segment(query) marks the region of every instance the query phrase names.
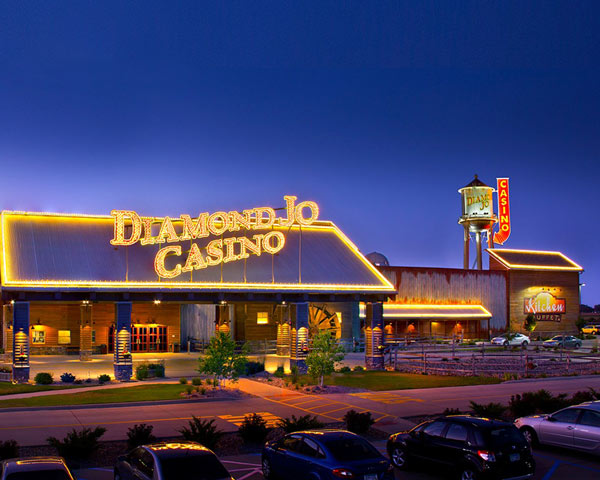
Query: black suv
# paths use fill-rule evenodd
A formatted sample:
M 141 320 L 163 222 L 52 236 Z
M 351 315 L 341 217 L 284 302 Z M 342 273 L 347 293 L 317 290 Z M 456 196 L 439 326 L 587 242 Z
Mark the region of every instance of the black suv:
M 402 469 L 413 463 L 421 461 L 423 466 L 440 466 L 446 474 L 451 470 L 462 480 L 485 479 L 527 479 L 532 477 L 535 471 L 535 464 L 529 444 L 516 427 L 509 423 L 493 420 L 468 416 L 448 416 L 422 423 L 409 431 L 391 435 L 387 444 L 387 449 L 393 464 L 398 468 Z

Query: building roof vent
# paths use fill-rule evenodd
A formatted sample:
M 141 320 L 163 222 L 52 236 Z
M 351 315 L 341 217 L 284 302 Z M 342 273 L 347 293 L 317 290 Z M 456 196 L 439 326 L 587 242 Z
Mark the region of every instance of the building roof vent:
M 367 253 L 366 257 L 373 265 L 378 266 L 389 266 L 389 262 L 387 258 L 382 254 L 378 252 L 372 252 L 368 254 Z

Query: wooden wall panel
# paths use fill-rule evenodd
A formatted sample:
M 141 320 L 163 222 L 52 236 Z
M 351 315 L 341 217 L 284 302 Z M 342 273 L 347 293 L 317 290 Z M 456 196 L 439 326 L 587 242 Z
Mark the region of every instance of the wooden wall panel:
M 236 340 L 247 340 L 251 341 L 262 340 L 275 340 L 277 337 L 277 323 L 281 314 L 281 308 L 276 308 L 276 304 L 247 303 L 249 304 L 235 304 L 235 336 Z M 265 325 L 261 325 L 257 324 L 257 316 L 258 312 L 269 312 L 269 323 Z
M 533 297 L 541 291 L 548 291 L 556 297 L 566 299 L 566 311 L 560 322 L 548 321 L 538 321 L 535 333 L 552 332 L 566 332 L 577 333 L 575 323 L 579 316 L 580 297 L 579 292 L 579 272 L 540 271 L 510 270 L 509 275 L 510 297 L 510 320 L 512 329 L 516 331 L 524 331 L 523 323 L 527 315 L 524 312 L 524 298 Z

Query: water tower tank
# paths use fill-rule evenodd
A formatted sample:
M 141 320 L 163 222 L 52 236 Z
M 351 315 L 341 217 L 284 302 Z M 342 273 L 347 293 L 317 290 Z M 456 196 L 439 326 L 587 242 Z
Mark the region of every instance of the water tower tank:
M 476 237 L 477 259 L 477 265 L 478 269 L 482 269 L 481 236 L 481 232 L 488 232 L 488 238 L 491 239 L 492 229 L 497 220 L 493 210 L 493 195 L 494 189 L 484 183 L 475 175 L 474 179 L 466 186 L 458 190 L 461 195 L 461 215 L 458 221 L 464 228 L 464 268 L 469 269 L 469 241 L 471 233 L 475 233 Z

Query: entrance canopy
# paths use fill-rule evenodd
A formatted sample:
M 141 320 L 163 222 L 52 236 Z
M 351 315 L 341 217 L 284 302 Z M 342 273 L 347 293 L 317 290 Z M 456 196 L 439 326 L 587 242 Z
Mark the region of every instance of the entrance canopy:
M 450 319 L 454 318 L 459 319 L 488 319 L 493 316 L 486 308 L 481 305 L 448 305 L 400 304 L 384 303 L 383 317 L 387 320 L 400 319 L 424 319 L 429 320 Z M 361 317 L 364 313 L 361 309 Z
M 115 244 L 113 237 L 117 238 L 114 216 L 94 216 L 3 211 L 1 215 L 2 289 L 7 299 L 6 292 L 116 292 L 120 293 L 161 292 L 165 295 L 186 293 L 185 300 L 192 301 L 201 298 L 203 293 L 288 294 L 335 295 L 339 294 L 382 299 L 395 292 L 394 287 L 359 251 L 355 245 L 331 222 L 316 221 L 308 226 L 295 223 L 286 227 L 276 223 L 263 231 L 227 231 L 217 236 L 208 234 L 181 241 L 185 227 L 179 219 L 168 220 L 179 237 L 168 238 L 169 230 L 160 243 L 146 244 L 139 242 L 129 245 Z M 166 219 L 154 218 L 148 221 L 148 229 L 162 234 Z M 124 235 L 128 234 L 133 226 L 125 224 Z

